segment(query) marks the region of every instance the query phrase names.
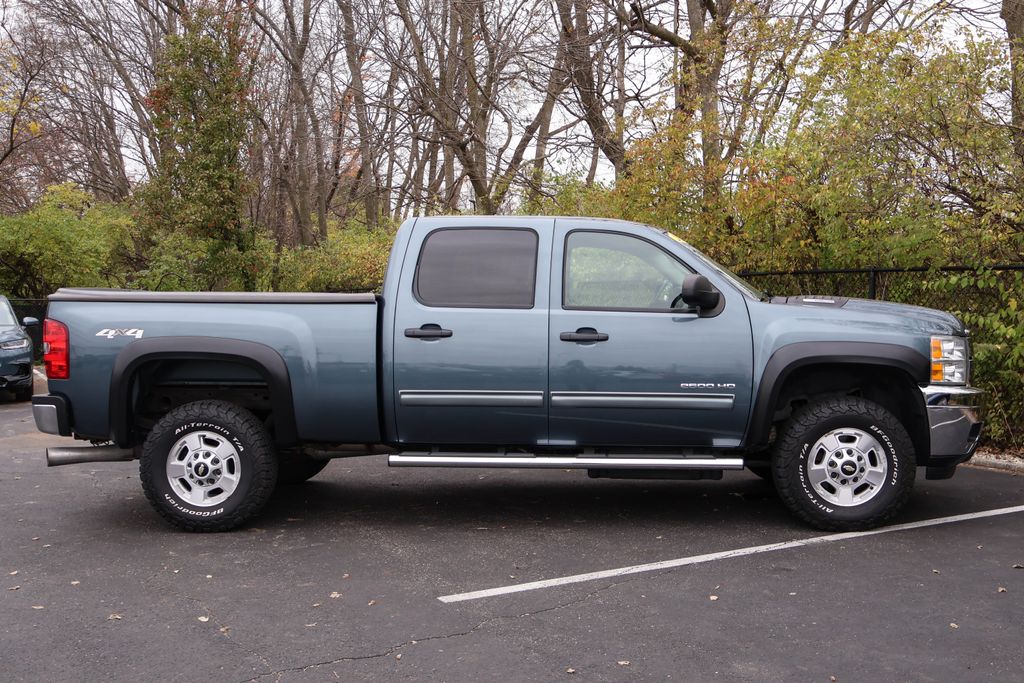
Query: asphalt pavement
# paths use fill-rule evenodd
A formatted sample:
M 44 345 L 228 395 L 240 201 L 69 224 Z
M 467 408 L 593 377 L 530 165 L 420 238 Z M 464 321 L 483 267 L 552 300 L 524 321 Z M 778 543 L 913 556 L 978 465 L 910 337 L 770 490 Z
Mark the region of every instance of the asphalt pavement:
M 768 485 L 746 472 L 730 473 L 720 482 L 590 480 L 580 471 L 388 469 L 382 457 L 335 461 L 311 483 L 280 488 L 262 516 L 250 526 L 227 534 L 195 535 L 170 529 L 149 507 L 140 489 L 136 462 L 46 468 L 42 449 L 70 441 L 36 433 L 27 404 L 1 403 L 0 425 L 0 680 L 5 681 L 570 681 L 1020 681 L 1024 673 L 1024 511 L 714 559 L 447 603 L 439 597 L 821 536 L 790 518 Z M 1024 476 L 963 467 L 952 481 L 920 481 L 901 524 L 1024 505 Z

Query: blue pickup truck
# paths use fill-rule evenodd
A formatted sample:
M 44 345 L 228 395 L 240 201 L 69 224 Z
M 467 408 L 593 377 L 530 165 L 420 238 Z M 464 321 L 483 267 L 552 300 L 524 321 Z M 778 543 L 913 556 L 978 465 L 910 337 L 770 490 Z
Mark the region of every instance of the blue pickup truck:
M 802 521 L 825 530 L 859 530 L 879 525 L 897 513 L 909 497 L 919 467 L 929 479 L 947 479 L 977 446 L 982 425 L 980 391 L 971 387 L 968 333 L 955 315 L 918 307 L 836 297 L 769 297 L 668 232 L 637 224 L 585 218 L 463 216 L 410 219 L 398 230 L 381 294 L 174 292 L 62 289 L 51 296 L 43 333 L 50 394 L 33 397 L 33 414 L 40 431 L 91 441 L 92 445 L 47 449 L 48 464 L 139 459 L 143 489 L 155 509 L 174 525 L 197 532 L 235 528 L 258 513 L 279 481 L 299 482 L 317 474 L 331 458 L 380 454 L 394 466 L 586 469 L 593 477 L 718 479 L 724 470 L 747 468 L 772 482 L 785 505 Z

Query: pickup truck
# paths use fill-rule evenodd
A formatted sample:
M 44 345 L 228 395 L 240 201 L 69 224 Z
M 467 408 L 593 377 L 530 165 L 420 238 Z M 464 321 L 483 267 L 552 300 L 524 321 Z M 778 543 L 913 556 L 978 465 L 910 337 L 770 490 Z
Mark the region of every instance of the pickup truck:
M 33 397 L 34 418 L 40 431 L 91 441 L 92 445 L 49 448 L 48 465 L 139 459 L 142 484 L 149 501 L 168 522 L 190 531 L 231 530 L 258 514 L 279 481 L 300 482 L 317 474 L 331 458 L 380 454 L 393 466 L 585 469 L 594 478 L 720 479 L 723 471 L 746 468 L 771 481 L 785 506 L 805 523 L 826 530 L 862 530 L 886 522 L 907 502 L 919 467 L 929 479 L 947 479 L 978 445 L 982 425 L 980 391 L 970 386 L 968 331 L 954 315 L 920 307 L 838 297 L 768 297 L 669 232 L 622 221 L 581 218 L 460 216 L 409 219 L 397 232 L 381 294 L 182 292 L 62 289 L 50 296 L 44 335 L 49 394 Z

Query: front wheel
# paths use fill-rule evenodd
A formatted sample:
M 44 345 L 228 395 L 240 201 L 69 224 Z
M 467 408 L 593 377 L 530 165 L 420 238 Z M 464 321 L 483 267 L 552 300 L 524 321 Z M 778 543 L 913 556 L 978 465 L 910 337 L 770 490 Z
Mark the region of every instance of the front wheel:
M 208 400 L 182 405 L 172 410 L 156 423 L 145 442 L 140 459 L 140 475 L 146 496 L 157 512 L 177 527 L 190 531 L 224 531 L 237 527 L 257 514 L 267 502 L 276 484 L 278 465 L 273 443 L 261 421 L 249 411 L 226 401 Z
M 856 397 L 841 397 L 811 403 L 796 411 L 780 432 L 772 462 L 772 475 L 779 495 L 791 512 L 814 527 L 825 530 L 852 531 L 874 528 L 893 517 L 906 504 L 912 489 L 916 472 L 914 450 L 906 430 L 894 415 L 878 404 Z

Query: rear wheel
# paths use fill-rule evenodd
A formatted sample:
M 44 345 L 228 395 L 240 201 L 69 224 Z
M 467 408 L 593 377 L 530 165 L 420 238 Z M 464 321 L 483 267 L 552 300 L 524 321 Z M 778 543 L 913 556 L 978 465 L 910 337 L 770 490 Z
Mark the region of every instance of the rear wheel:
M 173 409 L 156 423 L 145 442 L 140 460 L 140 475 L 146 496 L 157 511 L 172 524 L 188 531 L 223 531 L 237 527 L 257 514 L 269 499 L 276 483 L 278 462 L 271 439 L 259 419 L 249 411 L 226 401 L 207 400 L 186 404 Z
M 780 432 L 772 462 L 772 473 L 777 491 L 788 508 L 798 517 L 819 529 L 849 531 L 873 528 L 893 517 L 907 502 L 913 485 L 916 472 L 913 446 L 905 429 L 895 416 L 878 404 L 856 397 L 829 398 L 798 409 Z

